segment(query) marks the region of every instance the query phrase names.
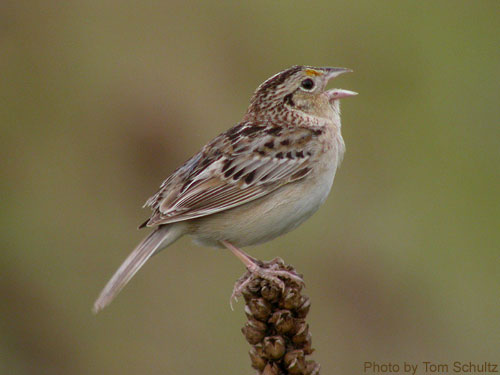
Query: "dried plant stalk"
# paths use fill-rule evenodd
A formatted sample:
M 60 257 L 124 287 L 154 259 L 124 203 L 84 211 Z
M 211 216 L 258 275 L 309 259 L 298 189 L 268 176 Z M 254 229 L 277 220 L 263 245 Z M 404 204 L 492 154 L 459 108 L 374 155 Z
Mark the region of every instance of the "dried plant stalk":
M 248 272 L 236 282 L 235 290 L 240 290 L 245 300 L 245 310 L 248 320 L 242 330 L 246 340 L 253 346 L 249 352 L 252 366 L 257 370 L 259 375 L 320 375 L 320 365 L 313 361 L 305 358 L 313 352 L 309 327 L 305 320 L 310 308 L 310 301 L 308 297 L 301 294 L 302 286 L 289 278 L 281 278 L 286 288 L 282 289 L 278 284 L 267 281 Z M 285 271 L 297 276 L 293 267 L 284 264 L 283 259 L 277 258 L 269 262 L 259 264 L 265 268 Z

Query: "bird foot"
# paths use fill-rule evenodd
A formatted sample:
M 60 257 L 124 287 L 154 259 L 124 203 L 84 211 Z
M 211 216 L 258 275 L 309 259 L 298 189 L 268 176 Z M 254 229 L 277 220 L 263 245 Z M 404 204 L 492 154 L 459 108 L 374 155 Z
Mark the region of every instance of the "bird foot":
M 285 290 L 287 282 L 292 282 L 304 288 L 305 284 L 303 278 L 292 269 L 286 266 L 281 258 L 276 258 L 271 261 L 266 263 L 257 260 L 251 264 L 247 266 L 247 273 L 238 280 L 234 286 L 230 301 L 231 308 L 233 309 L 232 305 L 232 301 L 243 295 L 247 291 L 252 292 L 255 286 L 260 286 L 263 281 L 275 286 L 282 294 Z

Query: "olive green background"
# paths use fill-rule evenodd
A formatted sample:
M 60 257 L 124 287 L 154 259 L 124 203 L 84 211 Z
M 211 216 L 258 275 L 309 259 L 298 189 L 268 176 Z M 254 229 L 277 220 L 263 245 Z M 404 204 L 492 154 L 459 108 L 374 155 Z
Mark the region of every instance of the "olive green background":
M 135 229 L 150 213 L 139 208 L 173 170 L 210 139 L 239 121 L 255 88 L 269 76 L 292 65 L 343 66 L 354 69 L 354 73 L 340 77 L 329 86 L 359 91 L 359 96 L 343 100 L 343 133 L 348 149 L 329 199 L 316 215 L 296 231 L 248 251 L 262 260 L 280 256 L 304 274 L 312 306 L 309 318 L 315 350 L 314 359 L 322 364 L 322 374 L 362 374 L 363 362 L 498 361 L 500 349 L 499 153 L 500 5 L 498 1 L 276 1 L 229 2 L 149 1 L 2 1 L 0 5 L 0 169 L 1 173 L 0 374 L 252 374 L 241 328 L 245 320 L 241 301 L 232 312 L 228 301 L 235 280 L 244 272 L 242 265 L 227 251 L 199 248 L 185 237 L 148 263 L 110 307 L 96 317 L 90 313 L 93 301 L 113 272 L 146 232 Z

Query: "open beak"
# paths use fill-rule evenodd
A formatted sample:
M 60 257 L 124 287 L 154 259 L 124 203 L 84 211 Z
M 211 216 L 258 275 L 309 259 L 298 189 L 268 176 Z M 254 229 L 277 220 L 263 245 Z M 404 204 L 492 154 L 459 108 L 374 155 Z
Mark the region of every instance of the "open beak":
M 341 89 L 332 89 L 325 92 L 329 98 L 330 102 L 342 98 L 353 96 L 359 94 L 352 91 Z M 328 80 L 332 79 L 342 74 L 352 72 L 352 70 L 347 68 L 343 68 L 325 67 L 320 70 L 324 71 L 327 79 Z

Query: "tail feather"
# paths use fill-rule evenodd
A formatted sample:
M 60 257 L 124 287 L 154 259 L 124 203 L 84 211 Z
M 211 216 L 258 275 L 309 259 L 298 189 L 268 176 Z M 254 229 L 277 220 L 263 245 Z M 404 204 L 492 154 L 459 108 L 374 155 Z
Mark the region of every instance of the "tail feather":
M 97 313 L 108 305 L 146 262 L 152 256 L 178 239 L 184 232 L 181 226 L 177 225 L 165 225 L 159 227 L 141 242 L 125 260 L 106 285 L 95 302 L 92 312 Z

